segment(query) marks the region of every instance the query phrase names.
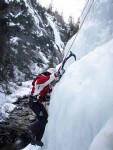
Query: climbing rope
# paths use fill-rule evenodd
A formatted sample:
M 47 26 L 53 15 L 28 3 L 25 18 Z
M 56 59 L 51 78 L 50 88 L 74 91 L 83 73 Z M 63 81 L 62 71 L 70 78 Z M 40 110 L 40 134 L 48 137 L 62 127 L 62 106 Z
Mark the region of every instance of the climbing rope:
M 74 42 L 77 37 L 79 32 L 83 25 L 87 16 L 88 16 L 88 12 L 89 13 L 94 2 L 94 0 L 92 0 L 92 2 L 86 14 L 80 27 L 71 45 L 70 46 L 69 51 L 68 49 L 66 56 L 65 54 L 64 61 L 67 56 Z M 90 0 L 88 0 L 82 12 L 81 17 L 88 4 Z
M 83 14 L 90 0 L 88 0 L 87 3 L 86 3 L 84 8 L 79 18 L 81 18 L 81 17 Z

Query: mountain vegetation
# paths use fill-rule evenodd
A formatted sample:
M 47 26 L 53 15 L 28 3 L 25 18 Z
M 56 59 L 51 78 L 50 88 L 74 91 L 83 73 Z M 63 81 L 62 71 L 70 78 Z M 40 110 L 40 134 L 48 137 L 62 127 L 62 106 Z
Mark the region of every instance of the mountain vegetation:
M 57 11 L 53 12 L 43 7 L 38 3 L 34 0 L 13 0 L 9 1 L 5 0 L 1 0 L 0 3 L 0 54 L 1 52 L 0 59 L 0 83 L 6 87 L 3 88 L 7 89 L 7 83 L 12 82 L 16 82 L 16 83 L 31 79 L 32 79 L 33 75 L 33 69 L 34 63 L 38 68 L 42 68 L 53 67 L 62 61 L 62 54 L 61 47 L 64 48 L 64 46 L 68 39 L 67 40 L 67 35 L 68 29 L 67 25 L 64 21 L 62 15 L 60 15 Z M 47 16 L 48 13 L 50 15 L 52 20 L 55 24 L 60 34 L 61 39 L 64 44 L 59 47 L 60 46 L 55 43 L 55 35 L 52 27 L 48 21 Z

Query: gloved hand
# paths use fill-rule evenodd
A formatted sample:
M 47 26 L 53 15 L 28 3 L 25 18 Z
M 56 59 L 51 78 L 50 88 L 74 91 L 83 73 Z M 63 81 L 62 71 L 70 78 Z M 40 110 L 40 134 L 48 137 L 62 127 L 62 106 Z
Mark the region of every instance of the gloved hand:
M 62 76 L 65 72 L 65 70 L 64 69 L 60 69 L 59 72 L 60 75 Z
M 58 78 L 62 78 L 61 77 L 65 72 L 65 70 L 64 69 L 60 69 L 57 73 L 56 71 L 56 75 Z
M 61 77 L 65 72 L 65 70 L 64 69 L 60 69 L 58 72 L 58 76 Z

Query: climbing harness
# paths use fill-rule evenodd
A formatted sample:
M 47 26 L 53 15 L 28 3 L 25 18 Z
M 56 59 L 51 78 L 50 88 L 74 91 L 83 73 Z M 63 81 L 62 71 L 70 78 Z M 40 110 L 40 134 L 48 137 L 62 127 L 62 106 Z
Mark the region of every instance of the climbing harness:
M 66 56 L 65 54 L 64 61 L 69 52 L 74 42 L 77 37 L 79 32 L 83 25 L 87 16 L 88 16 L 88 14 L 90 11 L 93 4 L 95 0 L 92 0 L 92 2 L 83 20 L 83 22 L 82 22 L 80 27 L 71 45 L 70 46 L 69 51 L 68 49 Z M 80 17 L 79 18 L 81 17 L 84 12 L 84 11 L 86 8 L 90 0 L 88 0 L 84 8 Z

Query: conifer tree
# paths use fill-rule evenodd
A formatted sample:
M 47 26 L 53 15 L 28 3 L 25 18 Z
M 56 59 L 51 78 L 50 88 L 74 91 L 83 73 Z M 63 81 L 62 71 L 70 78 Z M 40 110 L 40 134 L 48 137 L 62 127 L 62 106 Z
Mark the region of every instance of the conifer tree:
M 9 44 L 10 44 L 9 38 L 9 34 L 8 30 L 9 22 L 7 15 L 8 15 L 8 4 L 3 0 L 1 0 L 0 3 L 0 82 L 3 82 L 6 87 L 4 88 L 7 89 L 7 83 L 9 79 L 12 75 L 12 71 L 11 70 L 12 68 L 11 63 L 10 48 Z

